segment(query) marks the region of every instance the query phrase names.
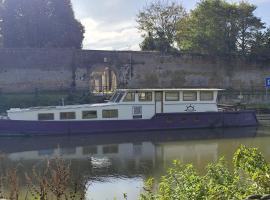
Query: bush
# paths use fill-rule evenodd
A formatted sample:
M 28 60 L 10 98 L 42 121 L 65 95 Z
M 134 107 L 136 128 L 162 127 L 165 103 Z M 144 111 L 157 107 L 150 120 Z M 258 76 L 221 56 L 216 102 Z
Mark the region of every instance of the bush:
M 167 170 L 166 175 L 163 175 L 155 188 L 155 181 L 152 177 L 146 181 L 144 188 L 145 192 L 140 197 L 141 200 L 200 200 L 204 199 L 211 200 L 244 199 L 251 195 L 256 195 L 259 197 L 263 194 L 270 194 L 270 183 L 269 178 L 270 170 L 270 166 L 265 160 L 262 154 L 255 148 L 248 148 L 244 146 L 241 146 L 235 153 L 233 159 L 233 170 L 229 169 L 224 158 L 220 158 L 216 163 L 209 164 L 206 168 L 206 172 L 204 175 L 200 175 L 191 164 L 185 165 L 178 161 L 177 160 L 173 161 L 173 167 Z

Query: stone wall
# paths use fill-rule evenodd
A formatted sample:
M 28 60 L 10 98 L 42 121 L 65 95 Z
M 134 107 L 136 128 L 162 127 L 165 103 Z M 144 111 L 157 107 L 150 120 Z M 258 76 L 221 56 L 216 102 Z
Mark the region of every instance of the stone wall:
M 72 72 L 74 56 L 72 50 L 64 49 L 58 50 L 60 49 L 0 49 L 0 88 L 2 92 L 32 92 L 36 90 L 60 90 L 70 88 L 72 83 Z
M 67 90 L 71 89 L 89 90 L 90 86 L 91 72 L 101 68 L 109 68 L 114 71 L 117 77 L 118 87 L 125 87 L 139 88 L 152 87 L 215 87 L 228 89 L 253 91 L 264 90 L 264 78 L 270 76 L 270 62 L 254 60 L 253 61 L 237 58 L 225 58 L 207 56 L 184 54 L 173 56 L 162 55 L 156 52 L 111 51 L 82 50 L 66 49 L 0 49 L 0 88 L 2 92 L 28 92 L 48 90 Z

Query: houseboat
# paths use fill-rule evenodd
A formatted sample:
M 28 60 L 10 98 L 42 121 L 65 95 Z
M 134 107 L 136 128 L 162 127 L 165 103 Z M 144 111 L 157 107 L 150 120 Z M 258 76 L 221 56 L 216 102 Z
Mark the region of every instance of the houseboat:
M 84 134 L 106 132 L 147 131 L 158 130 L 213 128 L 256 126 L 258 123 L 254 111 L 238 111 L 224 112 L 218 110 L 217 101 L 218 92 L 222 89 L 201 89 L 120 89 L 116 90 L 108 102 L 97 104 L 90 104 L 25 108 L 12 108 L 6 112 L 9 118 L 0 120 L 0 134 L 37 135 L 68 134 Z

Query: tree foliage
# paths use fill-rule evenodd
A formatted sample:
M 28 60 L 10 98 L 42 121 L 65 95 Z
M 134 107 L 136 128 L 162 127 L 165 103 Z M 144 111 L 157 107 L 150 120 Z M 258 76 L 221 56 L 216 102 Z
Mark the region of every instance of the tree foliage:
M 142 10 L 141 10 L 137 16 L 138 29 L 143 32 L 143 36 L 144 40 L 141 45 L 142 50 L 158 50 L 164 52 L 168 52 L 172 49 L 174 49 L 174 45 L 176 33 L 176 28 L 177 22 L 183 18 L 186 14 L 185 10 L 182 5 L 174 2 L 167 2 L 158 0 L 158 1 L 153 2 Z
M 215 163 L 209 164 L 206 169 L 205 175 L 200 175 L 191 164 L 185 165 L 181 164 L 180 161 L 174 161 L 172 168 L 168 169 L 166 175 L 162 176 L 157 188 L 155 188 L 155 180 L 151 178 L 147 180 L 144 187 L 145 191 L 140 197 L 141 200 L 188 200 L 192 199 L 201 200 L 206 199 L 211 200 L 244 199 L 251 195 L 260 197 L 264 194 L 270 194 L 270 184 L 269 180 L 270 176 L 270 166 L 265 160 L 262 154 L 255 148 L 248 148 L 242 145 L 235 153 L 233 159 L 233 170 L 228 169 L 227 165 L 223 157 Z
M 188 15 L 186 19 L 179 22 L 178 27 L 177 38 L 177 42 L 181 50 L 192 51 L 198 53 L 221 54 L 228 54 L 236 50 L 236 43 L 237 29 L 235 20 L 236 10 L 235 6 L 229 4 L 224 1 L 220 0 L 205 0 L 200 2 L 194 10 Z
M 180 48 L 181 49 L 200 53 L 215 54 L 239 54 L 246 55 L 250 53 L 251 49 L 251 45 L 255 38 L 257 32 L 264 28 L 264 24 L 262 23 L 260 18 L 257 17 L 253 14 L 257 6 L 244 2 L 238 4 L 232 3 L 222 0 L 202 0 L 197 6 L 186 18 L 178 23 L 177 42 Z
M 270 29 L 268 28 L 267 30 L 263 32 L 261 31 L 256 32 L 254 36 L 254 40 L 252 41 L 251 42 L 251 46 L 250 50 L 252 55 L 255 56 L 261 56 L 266 57 L 270 55 Z
M 164 4 L 159 1 L 153 3 L 148 6 L 138 14 L 137 19 L 139 31 L 143 31 L 143 41 L 140 46 L 142 50 L 158 50 L 162 52 L 170 52 L 171 49 L 179 51 L 204 54 L 219 55 L 257 55 L 261 53 L 266 55 L 269 48 L 269 30 L 266 32 L 265 25 L 260 18 L 255 15 L 256 6 L 247 2 L 243 1 L 239 3 L 232 3 L 226 0 L 201 0 L 194 9 L 187 13 L 183 7 L 176 3 Z
M 0 17 L 2 21 L 1 26 L 1 34 L 3 37 L 3 43 L 4 47 L 68 47 L 81 48 L 84 30 L 83 26 L 75 19 L 70 0 L 2 0 L 1 5 L 2 8 L 0 13 Z
M 262 29 L 265 28 L 263 23 L 262 23 L 260 18 L 254 16 L 254 11 L 256 10 L 256 6 L 245 2 L 242 2 L 238 5 L 237 10 L 237 21 L 236 19 L 238 31 L 237 44 L 240 53 L 244 55 L 249 53 L 251 48 L 252 43 L 255 41 L 256 33 Z

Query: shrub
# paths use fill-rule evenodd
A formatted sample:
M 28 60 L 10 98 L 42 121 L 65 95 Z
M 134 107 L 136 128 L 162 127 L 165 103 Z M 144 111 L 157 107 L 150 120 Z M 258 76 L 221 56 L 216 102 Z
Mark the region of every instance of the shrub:
M 173 167 L 169 168 L 164 176 L 163 175 L 155 188 L 156 179 L 151 178 L 146 181 L 144 189 L 146 191 L 140 195 L 140 200 L 198 200 L 203 199 L 212 200 L 243 199 L 251 195 L 254 195 L 270 193 L 270 186 L 269 177 L 270 169 L 269 165 L 265 160 L 262 154 L 255 148 L 248 148 L 244 146 L 240 146 L 238 150 L 235 153 L 233 159 L 233 170 L 229 169 L 224 158 L 220 158 L 217 162 L 209 164 L 206 168 L 206 173 L 203 175 L 199 175 L 195 168 L 190 164 L 185 165 L 178 161 L 177 160 L 173 161 Z

